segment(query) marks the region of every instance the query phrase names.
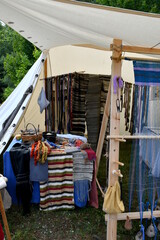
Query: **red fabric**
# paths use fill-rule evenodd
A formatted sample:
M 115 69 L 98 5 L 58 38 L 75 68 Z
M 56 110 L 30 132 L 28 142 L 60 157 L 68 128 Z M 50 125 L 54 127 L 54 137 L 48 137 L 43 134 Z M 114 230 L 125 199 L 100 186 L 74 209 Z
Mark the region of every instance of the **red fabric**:
M 89 195 L 90 199 L 89 204 L 94 207 L 97 208 L 99 207 L 98 198 L 98 194 L 96 182 L 96 164 L 94 161 L 93 165 L 94 163 L 93 178 L 93 179 L 91 183 L 91 192 L 90 190 Z
M 0 225 L 0 240 L 4 240 L 4 235 L 1 223 Z
M 86 152 L 88 156 L 89 161 L 90 160 L 96 160 L 96 154 L 92 149 L 92 148 L 88 149 L 85 149 Z
M 84 142 L 79 139 L 78 138 L 75 142 L 75 146 L 78 147 L 80 147 Z

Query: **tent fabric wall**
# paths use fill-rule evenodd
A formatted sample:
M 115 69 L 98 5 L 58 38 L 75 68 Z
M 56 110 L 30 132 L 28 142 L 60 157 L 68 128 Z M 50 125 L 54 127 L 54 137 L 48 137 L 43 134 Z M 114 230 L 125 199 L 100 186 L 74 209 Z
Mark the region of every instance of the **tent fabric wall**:
M 14 135 L 20 133 L 21 130 L 24 130 L 27 124 L 27 123 L 31 123 L 37 128 L 39 124 L 39 126 L 41 131 L 45 131 L 45 112 L 44 110 L 41 114 L 40 112 L 40 108 L 37 102 L 39 94 L 40 94 L 42 86 L 44 89 L 44 81 L 46 81 L 42 79 L 44 79 L 44 67 L 43 67 L 38 79 L 37 83 L 27 108 L 25 113 L 20 120 L 20 122 L 15 131 Z
M 34 90 L 38 77 L 41 71 L 42 66 L 42 62 L 45 58 L 45 55 L 42 53 L 38 60 L 37 60 L 19 84 L 11 94 L 6 100 L 0 107 L 0 117 L 1 115 L 0 124 L 0 131 L 2 130 L 4 121 L 9 117 L 16 107 L 22 98 L 27 88 L 32 85 Z M 24 113 L 32 94 L 29 94 L 26 98 L 23 103 L 12 122 L 3 136 L 0 142 L 0 154 L 1 154 L 7 143 L 14 132 L 18 123 L 19 123 L 21 117 Z

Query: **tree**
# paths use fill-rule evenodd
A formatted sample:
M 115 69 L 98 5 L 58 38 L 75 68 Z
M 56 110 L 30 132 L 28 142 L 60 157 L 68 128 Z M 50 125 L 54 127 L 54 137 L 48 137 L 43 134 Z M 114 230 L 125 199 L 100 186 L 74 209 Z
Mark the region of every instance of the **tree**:
M 110 6 L 122 8 L 135 10 L 147 12 L 156 13 L 160 13 L 160 1 L 158 0 L 125 0 L 85 0 L 85 2 L 89 2 L 94 3 L 92 2 L 99 4 Z
M 20 35 L 6 25 L 2 26 L 2 24 L 0 24 L 0 103 L 6 99 L 22 79 L 29 69 L 33 64 L 40 54 L 40 50 L 39 50 L 32 44 L 26 40 Z

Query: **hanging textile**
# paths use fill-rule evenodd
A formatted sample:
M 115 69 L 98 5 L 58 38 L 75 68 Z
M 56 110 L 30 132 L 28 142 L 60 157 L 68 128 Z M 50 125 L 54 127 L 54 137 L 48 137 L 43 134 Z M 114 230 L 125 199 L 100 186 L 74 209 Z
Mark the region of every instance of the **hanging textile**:
M 160 85 L 160 63 L 144 61 L 133 61 L 134 68 L 135 80 L 135 84 L 140 85 Z
M 87 155 L 84 150 L 79 152 L 77 152 L 73 153 L 73 169 L 74 175 L 73 173 L 74 179 L 74 201 L 76 206 L 80 207 L 84 207 L 86 206 L 88 201 L 89 201 L 89 192 L 91 189 L 91 184 L 93 176 L 93 161 L 88 160 Z
M 49 210 L 64 209 L 73 209 L 74 207 L 74 199 L 73 172 L 73 159 L 72 155 L 67 155 L 59 156 L 49 155 L 48 158 L 48 181 L 42 182 L 40 182 L 40 210 L 44 210 L 45 211 Z
M 155 223 L 155 219 L 153 215 L 153 211 L 155 208 L 157 199 L 160 197 L 159 193 L 160 193 L 160 143 L 160 139 L 137 139 L 133 141 L 132 148 L 130 165 L 129 194 L 129 210 L 131 210 L 133 200 L 135 192 L 137 193 L 139 206 L 141 227 L 140 231 L 143 236 L 143 239 L 145 239 L 145 227 L 143 220 L 143 211 L 148 210 L 148 205 L 151 210 L 151 218 L 152 224 L 154 228 L 155 238 L 156 240 L 157 232 L 157 228 Z M 157 120 L 157 115 L 159 119 L 160 113 L 160 94 L 159 96 L 160 87 L 156 86 L 144 85 L 146 86 L 139 85 L 135 85 L 134 88 L 133 108 L 132 110 L 133 114 L 132 118 L 133 130 L 134 135 L 141 136 L 145 135 L 150 136 L 156 136 L 160 135 L 160 121 Z
M 74 181 L 81 180 L 87 180 L 91 182 L 93 177 L 93 161 L 88 160 L 88 157 L 87 159 L 86 154 L 80 151 L 81 152 L 77 152 L 73 153 L 73 168 L 74 172 L 73 177 L 74 175 Z
M 25 215 L 29 213 L 30 211 L 30 203 L 32 196 L 32 185 L 30 182 L 29 176 L 30 172 L 30 152 L 29 148 L 24 145 L 20 143 L 15 143 L 11 149 L 10 150 L 10 155 L 13 171 L 16 178 L 16 194 L 19 205 L 21 201 L 23 209 L 23 214 Z
M 78 74 L 76 72 L 72 80 L 71 97 L 71 115 L 70 113 L 71 126 L 70 133 L 80 135 L 84 135 L 85 131 L 85 97 L 87 89 L 88 83 L 87 79 L 85 77 L 84 79 L 84 74 Z
M 124 117 L 125 119 L 125 123 L 126 129 L 124 130 L 128 131 L 130 127 L 130 114 L 131 100 L 131 96 L 132 84 L 130 83 L 124 82 L 124 103 L 125 113 Z
M 100 102 L 100 98 L 102 83 L 100 80 L 93 75 L 89 75 L 88 78 L 88 87 L 86 95 L 86 120 L 88 135 L 88 142 L 90 143 L 93 150 L 96 151 L 97 142 L 99 134 L 100 126 L 100 107 L 101 103 Z
M 52 77 L 46 79 L 46 86 L 45 91 L 48 104 L 49 103 L 46 109 L 45 114 L 45 120 L 46 130 L 49 131 L 53 131 L 54 129 L 54 124 L 55 126 L 54 121 L 55 121 L 54 116 L 55 115 L 54 112 L 54 105 L 53 88 L 53 81 L 54 81 Z

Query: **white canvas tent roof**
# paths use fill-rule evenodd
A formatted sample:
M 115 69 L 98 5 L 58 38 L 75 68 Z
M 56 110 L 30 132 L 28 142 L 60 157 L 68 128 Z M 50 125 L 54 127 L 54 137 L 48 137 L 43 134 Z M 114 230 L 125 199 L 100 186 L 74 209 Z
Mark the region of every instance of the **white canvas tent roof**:
M 140 46 L 154 48 L 160 48 L 160 33 L 159 29 L 160 23 L 160 15 L 143 13 L 139 12 L 96 5 L 72 1 L 35 0 L 4 0 L 0 2 L 0 19 L 11 27 L 43 51 L 47 55 L 49 60 L 48 73 L 50 76 L 59 75 L 70 72 L 81 71 L 88 73 L 94 73 L 95 70 L 99 74 L 105 74 L 109 75 L 111 72 L 111 65 L 110 52 L 94 50 L 97 48 L 103 50 L 108 49 L 114 38 L 122 39 L 123 43 L 130 46 Z M 4 121 L 14 109 L 21 95 L 20 93 L 24 93 L 29 83 L 34 82 L 34 87 L 36 83 L 35 74 L 37 68 L 40 75 L 42 65 L 41 60 L 45 56 L 41 56 L 33 66 L 20 84 L 21 88 L 17 88 L 0 108 L 0 116 L 2 116 L 0 123 L 0 131 Z M 125 70 L 122 69 L 122 77 L 129 81 L 133 81 L 133 71 L 132 64 L 124 62 L 123 65 Z M 15 129 L 13 122 L 0 142 L 0 154 L 4 148 L 3 143 L 8 141 Z M 55 48 L 59 46 L 69 45 L 67 44 L 96 48 L 94 49 L 78 48 L 69 46 L 67 51 L 62 48 Z M 19 111 L 14 122 L 16 126 L 24 111 Z M 31 96 L 24 101 L 27 107 Z M 39 86 L 44 85 L 42 80 Z M 22 84 L 24 91 L 21 92 Z M 41 74 L 44 75 L 42 70 Z M 35 94 L 34 96 L 39 97 Z
M 10 26 L 43 51 L 52 47 L 75 44 L 82 45 L 84 44 L 96 46 L 100 48 L 108 49 L 115 38 L 122 40 L 124 45 L 149 47 L 151 48 L 160 43 L 160 32 L 159 28 L 160 24 L 160 14 L 152 14 L 103 6 L 79 2 L 63 0 L 62 1 L 48 0 L 4 0 L 0 2 L 0 19 Z M 156 47 L 160 48 L 160 44 Z

